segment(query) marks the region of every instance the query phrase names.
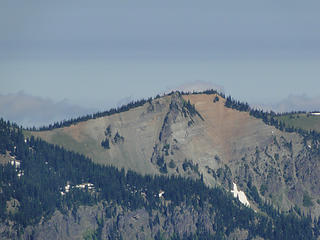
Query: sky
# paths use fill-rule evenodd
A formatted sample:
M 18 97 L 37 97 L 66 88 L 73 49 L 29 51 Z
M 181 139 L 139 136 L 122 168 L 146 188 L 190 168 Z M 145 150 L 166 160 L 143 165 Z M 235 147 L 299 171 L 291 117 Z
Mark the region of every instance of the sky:
M 295 109 L 297 99 L 303 99 L 303 104 L 298 107 L 320 109 L 320 16 L 319 12 L 320 2 L 312 0 L 304 1 L 289 0 L 277 1 L 270 0 L 214 1 L 191 1 L 187 0 L 167 1 L 89 1 L 85 0 L 65 1 L 23 1 L 1 0 L 0 8 L 0 115 L 23 124 L 39 124 L 70 117 L 89 112 L 108 109 L 131 100 L 153 96 L 174 89 L 207 87 L 220 88 L 237 99 L 248 102 L 253 105 L 262 105 L 287 111 Z M 30 115 L 26 121 L 27 110 L 37 112 L 44 108 L 52 110 L 52 115 L 45 117 Z

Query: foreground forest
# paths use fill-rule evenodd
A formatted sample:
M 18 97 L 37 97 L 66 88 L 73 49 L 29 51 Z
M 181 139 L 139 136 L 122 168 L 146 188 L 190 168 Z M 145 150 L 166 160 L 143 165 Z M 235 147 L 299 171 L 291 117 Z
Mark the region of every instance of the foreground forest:
M 265 239 L 296 239 L 315 239 L 319 236 L 320 224 L 319 218 L 312 220 L 311 216 L 299 215 L 299 209 L 291 210 L 285 213 L 275 209 L 268 203 L 261 201 L 257 212 L 243 205 L 229 193 L 220 188 L 209 188 L 203 183 L 201 178 L 197 180 L 188 179 L 180 177 L 150 176 L 142 176 L 131 171 L 119 170 L 111 166 L 104 166 L 93 163 L 90 159 L 83 156 L 34 138 L 25 138 L 20 127 L 0 119 L 0 152 L 2 156 L 2 163 L 0 171 L 0 192 L 1 238 L 20 239 L 37 238 L 39 225 L 44 225 L 59 212 L 63 215 L 68 216 L 72 214 L 77 217 L 77 210 L 83 206 L 97 206 L 103 203 L 103 213 L 92 230 L 83 229 L 82 237 L 86 239 L 126 239 L 126 233 L 119 224 L 115 224 L 107 231 L 106 223 L 108 219 L 119 220 L 116 209 L 121 208 L 122 214 L 137 211 L 141 209 L 147 212 L 151 221 L 148 228 L 152 229 L 147 237 L 158 239 L 164 238 L 173 239 L 219 239 L 230 236 L 240 230 L 243 236 L 250 238 L 261 237 Z M 173 223 L 178 220 L 173 217 L 178 208 L 181 212 L 190 210 L 197 213 L 198 218 L 193 218 L 195 228 L 184 232 L 179 229 L 177 222 L 171 225 L 176 227 L 167 232 L 165 221 Z M 211 221 L 203 225 L 200 220 L 206 213 Z M 140 233 L 145 229 L 140 228 L 135 232 Z

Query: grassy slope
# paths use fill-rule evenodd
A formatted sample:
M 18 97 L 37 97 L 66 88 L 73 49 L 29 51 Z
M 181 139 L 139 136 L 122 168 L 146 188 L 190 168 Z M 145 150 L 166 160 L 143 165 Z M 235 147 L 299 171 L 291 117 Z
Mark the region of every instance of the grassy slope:
M 292 126 L 297 128 L 301 128 L 307 130 L 314 130 L 320 132 L 320 116 L 313 116 L 308 114 L 302 113 L 298 114 L 288 114 L 276 117 L 278 119 L 286 124 L 286 126 Z

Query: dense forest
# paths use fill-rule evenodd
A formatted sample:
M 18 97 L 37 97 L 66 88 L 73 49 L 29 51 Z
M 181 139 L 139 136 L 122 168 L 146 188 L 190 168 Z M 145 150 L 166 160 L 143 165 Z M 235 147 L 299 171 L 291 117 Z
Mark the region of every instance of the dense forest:
M 38 223 L 43 216 L 48 220 L 55 210 L 63 212 L 76 208 L 81 205 L 92 205 L 102 201 L 112 202 L 129 210 L 143 208 L 151 212 L 154 209 L 161 211 L 172 211 L 174 207 L 183 203 L 197 210 L 203 209 L 205 205 L 210 207 L 210 212 L 215 214 L 214 227 L 215 231 L 214 236 L 199 226 L 196 232 L 182 238 L 187 239 L 220 239 L 237 228 L 249 230 L 249 237 L 260 236 L 266 239 L 293 239 L 315 239 L 319 236 L 320 228 L 320 220 L 299 214 L 296 209 L 286 213 L 275 210 L 270 204 L 261 202 L 259 206 L 261 213 L 256 213 L 250 208 L 244 206 L 227 192 L 219 188 L 209 188 L 200 180 L 185 179 L 181 177 L 149 176 L 143 176 L 131 171 L 119 170 L 113 167 L 94 164 L 91 160 L 83 156 L 34 138 L 25 138 L 21 127 L 0 119 L 0 155 L 9 157 L 8 163 L 0 165 L 0 216 L 3 223 L 9 220 L 13 221 L 18 232 L 22 233 L 24 228 L 28 225 L 33 225 Z M 159 194 L 160 190 L 164 192 L 163 198 L 168 202 L 164 204 Z M 181 236 L 175 235 L 171 239 L 181 239 Z M 7 203 L 13 203 L 10 210 Z M 161 232 L 156 238 L 161 240 Z

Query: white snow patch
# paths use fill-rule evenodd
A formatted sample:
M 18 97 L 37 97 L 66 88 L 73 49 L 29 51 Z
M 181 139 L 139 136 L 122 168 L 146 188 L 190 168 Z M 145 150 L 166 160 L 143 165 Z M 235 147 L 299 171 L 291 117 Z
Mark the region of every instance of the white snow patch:
M 237 197 L 241 203 L 248 207 L 250 207 L 250 203 L 248 201 L 246 196 L 244 192 L 240 190 L 241 191 L 238 191 L 237 186 L 234 182 L 233 185 L 233 190 L 231 190 L 231 191 L 236 199 Z
M 70 184 L 67 184 L 65 187 L 65 191 L 67 194 L 70 190 Z
M 94 189 L 94 185 L 91 183 L 82 183 L 84 184 L 80 184 L 75 186 L 77 188 L 79 188 L 83 189 L 87 187 L 89 191 L 90 190 Z
M 60 191 L 61 195 L 65 195 L 66 193 L 70 192 L 71 187 L 72 188 L 76 188 L 85 189 L 87 186 L 88 190 L 90 190 L 94 191 L 95 189 L 94 184 L 90 183 L 86 183 L 80 184 L 73 186 L 71 186 L 69 182 L 68 182 L 66 186 L 64 187 L 64 191 Z
M 24 175 L 24 171 L 20 170 L 17 175 L 19 178 Z
M 15 166 L 15 168 L 20 168 L 20 163 L 21 165 L 20 161 L 16 160 L 12 160 L 11 163 L 12 166 Z
M 160 199 L 161 198 L 165 192 L 162 190 L 161 189 L 158 195 Z

